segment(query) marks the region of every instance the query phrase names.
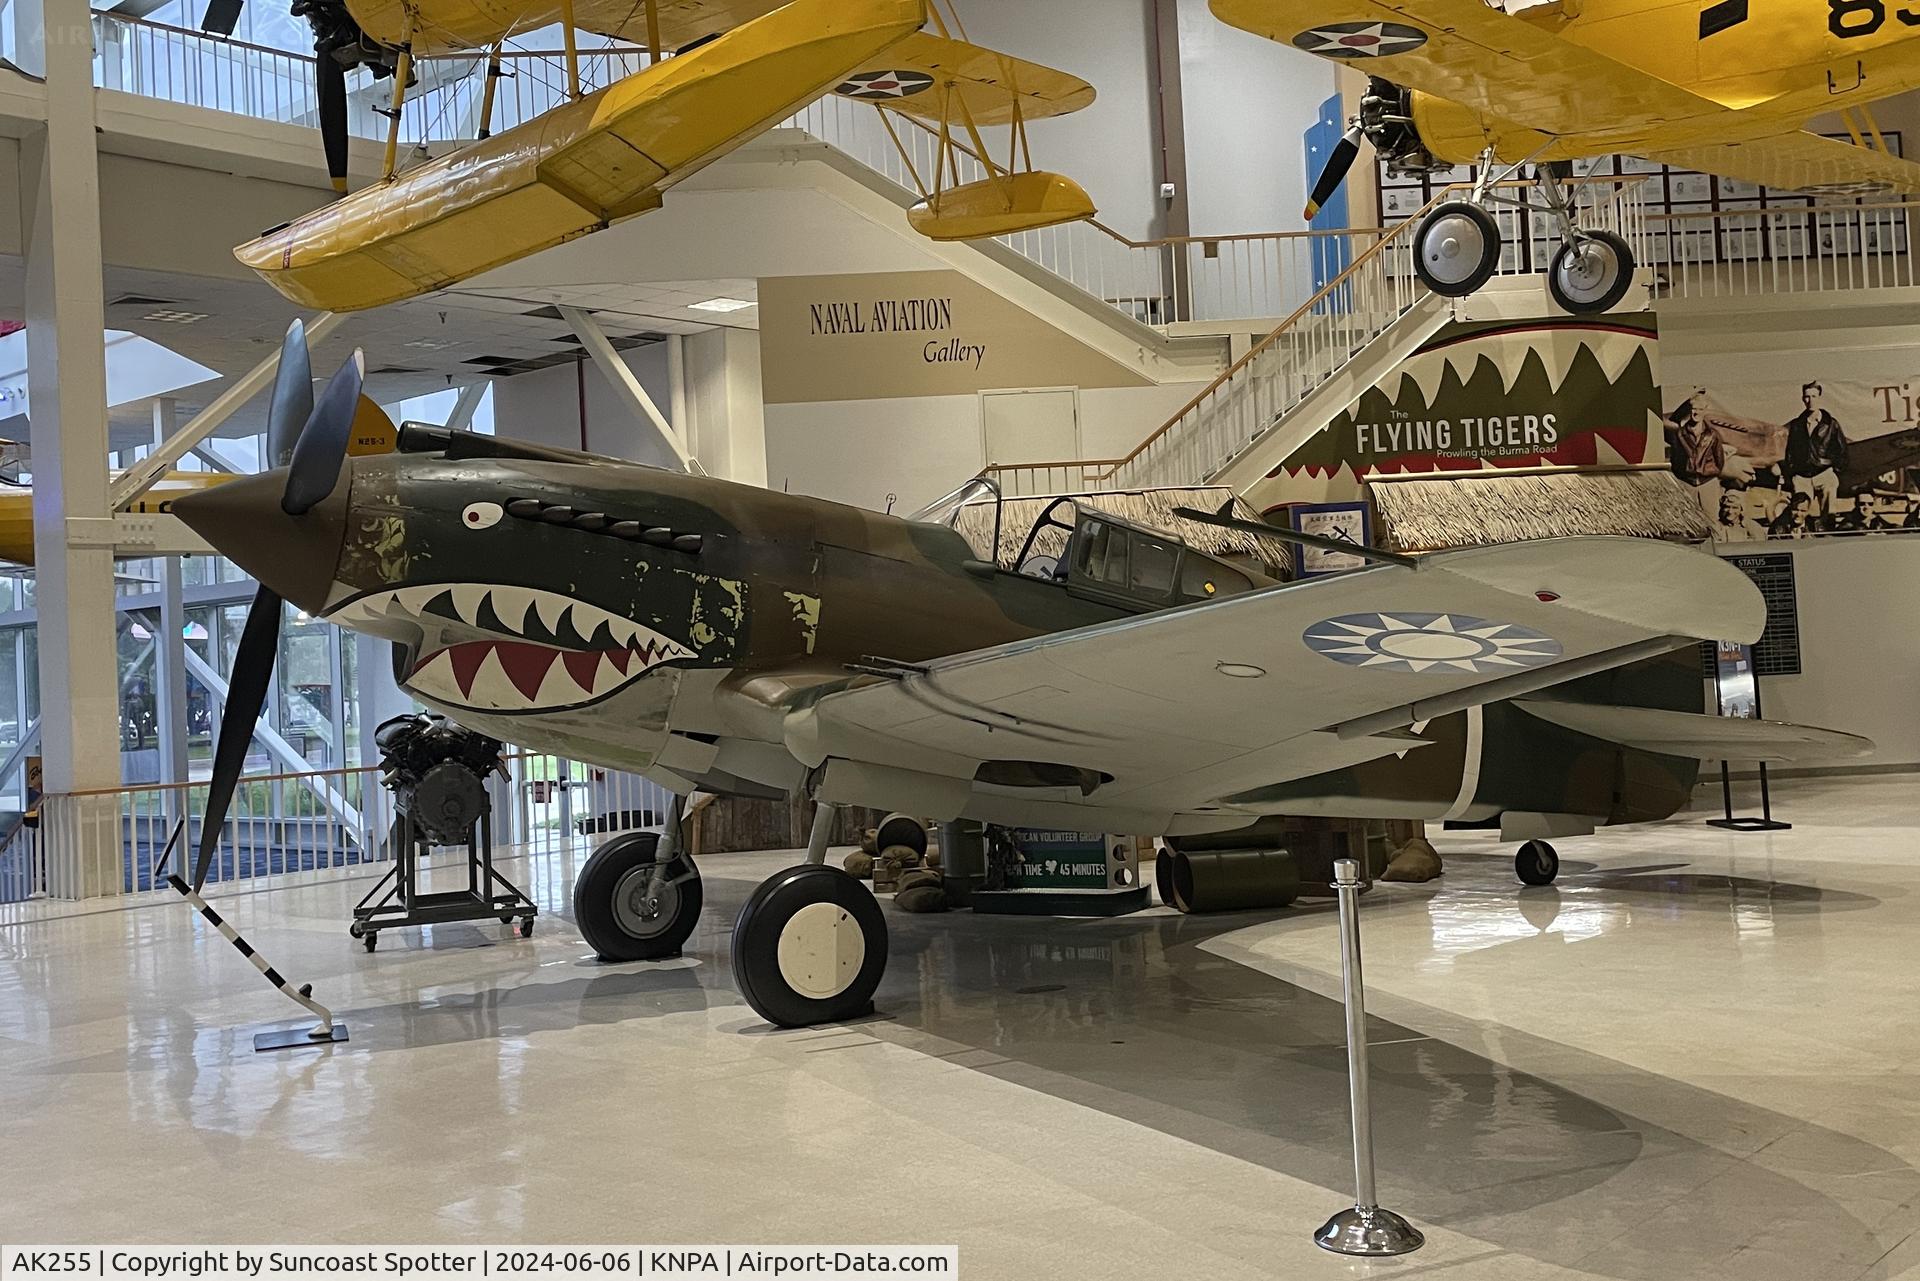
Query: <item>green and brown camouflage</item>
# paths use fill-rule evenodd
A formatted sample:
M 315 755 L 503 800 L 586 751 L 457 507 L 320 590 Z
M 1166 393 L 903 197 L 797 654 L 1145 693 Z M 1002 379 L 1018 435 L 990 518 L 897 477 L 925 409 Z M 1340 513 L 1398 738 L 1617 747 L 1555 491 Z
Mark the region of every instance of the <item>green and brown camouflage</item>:
M 397 454 L 350 459 L 330 496 L 299 518 L 281 513 L 282 473 L 243 479 L 178 501 L 174 512 L 224 554 L 302 610 L 393 643 L 396 680 L 423 703 L 481 731 L 525 747 L 648 775 L 676 789 L 759 795 L 802 792 L 809 770 L 783 747 L 783 719 L 827 693 L 885 679 L 888 670 L 1267 586 L 1269 581 L 1189 549 L 1157 591 L 1109 581 L 1078 551 L 1045 577 L 996 569 L 952 528 L 734 483 L 481 436 L 408 426 Z M 1696 764 L 1591 738 L 1497 703 L 1414 726 L 1428 745 L 1264 789 L 1290 813 L 1489 821 L 1514 810 L 1627 822 L 1665 816 L 1686 800 Z M 1566 696 L 1699 712 L 1703 690 L 1694 649 L 1570 684 Z M 895 800 L 877 793 L 862 802 L 887 809 Z

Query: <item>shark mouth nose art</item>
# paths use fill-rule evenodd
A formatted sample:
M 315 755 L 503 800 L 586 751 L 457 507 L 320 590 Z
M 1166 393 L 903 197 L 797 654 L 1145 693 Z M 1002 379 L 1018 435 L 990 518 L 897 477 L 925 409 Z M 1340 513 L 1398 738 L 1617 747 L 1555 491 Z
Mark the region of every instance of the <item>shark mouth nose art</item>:
M 477 710 L 504 712 L 546 711 L 577 707 L 603 699 L 660 665 L 696 658 L 695 651 L 645 625 L 568 596 L 537 589 L 483 584 L 434 584 L 371 592 L 343 603 L 325 615 L 329 621 L 352 628 L 391 619 L 430 621 L 436 618 L 493 635 L 424 646 L 404 684 L 429 699 Z

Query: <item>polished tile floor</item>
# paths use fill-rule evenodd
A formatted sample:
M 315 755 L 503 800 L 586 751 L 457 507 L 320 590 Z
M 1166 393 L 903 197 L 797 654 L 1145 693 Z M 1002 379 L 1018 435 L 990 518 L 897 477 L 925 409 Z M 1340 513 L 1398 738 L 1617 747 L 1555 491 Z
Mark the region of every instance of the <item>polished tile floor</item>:
M 1324 903 L 1277 915 L 1185 918 L 1162 911 L 1098 922 L 890 914 L 895 954 L 876 1018 L 853 1027 L 775 1032 L 734 995 L 724 956 L 732 911 L 782 854 L 705 859 L 708 914 L 685 959 L 653 965 L 598 966 L 564 917 L 573 861 L 556 856 L 514 866 L 549 913 L 530 943 L 478 925 L 389 938 L 369 957 L 341 924 L 365 883 L 339 880 L 225 895 L 218 904 L 271 959 L 343 1013 L 353 1041 L 331 1049 L 255 1056 L 249 1035 L 292 1009 L 175 900 L 43 908 L 0 931 L 0 1241 L 958 1242 L 968 1278 L 1416 1276 L 1809 1279 L 1920 1275 L 1920 805 L 1912 776 L 1781 785 L 1789 833 L 1738 836 L 1686 820 L 1561 842 L 1561 883 L 1523 891 L 1503 847 L 1478 837 L 1443 836 L 1448 874 L 1429 886 L 1382 886 L 1364 901 L 1382 1200 L 1429 1229 L 1429 1247 L 1403 1260 L 1361 1265 L 1319 1253 L 1308 1233 L 1352 1195 L 1334 917 Z

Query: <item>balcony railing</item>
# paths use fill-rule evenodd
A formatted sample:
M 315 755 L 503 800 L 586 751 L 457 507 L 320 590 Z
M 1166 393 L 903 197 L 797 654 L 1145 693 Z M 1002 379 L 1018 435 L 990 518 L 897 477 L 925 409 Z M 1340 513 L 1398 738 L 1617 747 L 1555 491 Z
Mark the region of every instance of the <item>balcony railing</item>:
M 999 237 L 999 245 L 1134 320 L 1153 326 L 1247 324 L 1259 333 L 1300 305 L 1385 235 L 1380 229 L 1284 232 L 1135 241 L 1094 220 Z M 102 87 L 294 125 L 313 126 L 316 109 L 313 60 L 304 55 L 145 20 L 100 13 L 96 18 L 96 83 Z M 940 144 L 934 131 L 915 122 L 891 136 L 872 106 L 827 95 L 783 123 L 837 149 L 912 194 L 933 170 Z M 481 52 L 423 58 L 415 68 L 420 81 L 403 104 L 399 129 L 404 164 L 478 137 L 488 58 Z M 506 49 L 489 124 L 495 134 L 535 118 L 568 99 L 565 57 L 559 51 Z M 349 132 L 358 138 L 384 140 L 389 86 L 357 71 L 349 81 Z M 590 92 L 647 66 L 647 54 L 627 47 L 581 48 L 579 62 L 583 88 Z M 959 183 L 983 179 L 988 169 L 965 143 L 949 152 Z
M 171 871 L 190 866 L 205 812 L 208 784 L 200 781 L 48 795 L 41 800 L 37 826 L 20 826 L 0 844 L 0 905 L 47 897 L 74 897 L 75 867 L 83 858 L 115 869 L 86 888 L 126 894 L 162 887 L 160 858 L 183 818 L 187 837 L 172 854 Z M 381 770 L 373 767 L 248 775 L 239 780 L 208 883 L 267 882 L 290 873 L 344 871 L 390 861 L 389 837 L 396 815 L 392 793 L 380 784 Z M 665 788 L 639 777 L 545 754 L 509 753 L 506 777 L 490 781 L 497 853 L 585 852 L 613 833 L 660 822 L 671 796 Z

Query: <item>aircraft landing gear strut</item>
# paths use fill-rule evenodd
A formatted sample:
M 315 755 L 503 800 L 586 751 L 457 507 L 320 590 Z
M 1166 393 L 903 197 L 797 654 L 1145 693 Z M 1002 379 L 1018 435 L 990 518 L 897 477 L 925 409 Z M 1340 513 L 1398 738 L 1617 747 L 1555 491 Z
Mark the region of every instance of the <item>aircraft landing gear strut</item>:
M 1414 232 L 1413 253 L 1415 272 L 1434 294 L 1457 298 L 1476 292 L 1498 269 L 1502 248 L 1501 235 L 1490 206 L 1503 205 L 1554 219 L 1562 242 L 1547 270 L 1548 289 L 1557 304 L 1572 315 L 1606 312 L 1619 302 L 1631 285 L 1635 264 L 1630 248 L 1622 238 L 1609 231 L 1582 228 L 1578 222 L 1570 162 L 1545 162 L 1534 166 L 1534 194 L 1506 195 L 1499 186 L 1531 163 L 1531 158 L 1497 172 L 1491 151 L 1481 155 L 1477 182 L 1469 198 L 1443 202 L 1428 213 Z
M 683 797 L 674 797 L 662 833 L 634 832 L 617 836 L 601 845 L 582 867 L 574 887 L 575 920 L 583 936 L 602 961 L 621 962 L 676 957 L 697 924 L 704 899 L 700 873 L 682 849 Z
M 863 883 L 824 862 L 835 807 L 822 803 L 816 813 L 806 861 L 770 877 L 755 890 L 740 913 L 732 936 L 732 967 L 739 992 L 755 1012 L 780 1027 L 797 1027 L 857 1018 L 873 1011 L 872 999 L 886 968 L 889 932 L 878 901 Z

